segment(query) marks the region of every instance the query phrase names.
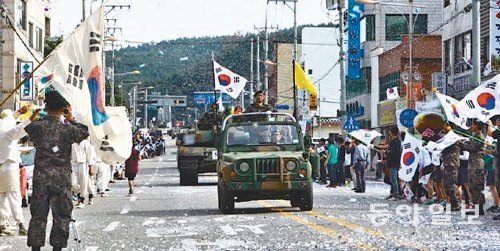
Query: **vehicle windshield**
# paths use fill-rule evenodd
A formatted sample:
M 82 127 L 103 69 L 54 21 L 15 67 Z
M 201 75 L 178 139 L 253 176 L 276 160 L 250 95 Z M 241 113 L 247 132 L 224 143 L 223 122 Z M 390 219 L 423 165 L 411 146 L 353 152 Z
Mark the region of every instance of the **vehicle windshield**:
M 296 127 L 292 125 L 274 125 L 253 123 L 253 124 L 232 126 L 227 129 L 227 146 L 249 146 L 272 145 L 296 145 L 300 143 L 299 134 Z

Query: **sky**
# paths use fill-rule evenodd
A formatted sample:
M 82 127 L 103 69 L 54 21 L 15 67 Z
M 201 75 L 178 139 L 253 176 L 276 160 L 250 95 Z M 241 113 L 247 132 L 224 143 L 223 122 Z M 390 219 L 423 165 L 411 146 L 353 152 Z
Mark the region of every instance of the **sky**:
M 116 24 L 112 21 L 106 25 L 110 27 L 121 27 L 123 31 L 116 30 L 115 35 L 123 41 L 148 42 L 156 42 L 183 37 L 192 37 L 226 35 L 231 35 L 238 32 L 245 33 L 249 32 L 256 33 L 255 27 L 264 27 L 265 23 L 266 11 L 269 26 L 284 28 L 293 27 L 293 11 L 281 2 L 271 2 L 267 5 L 267 0 L 109 0 L 107 4 L 124 5 L 130 5 L 130 9 L 126 8 L 120 9 L 116 8 L 108 14 L 106 18 L 117 18 Z M 72 32 L 82 18 L 82 0 L 54 0 L 49 9 L 52 19 L 52 36 L 67 35 Z M 297 7 L 297 24 L 315 24 L 331 22 L 333 18 L 333 13 L 329 14 L 326 9 L 324 0 L 298 0 Z M 89 16 L 90 5 L 95 10 L 102 0 L 86 0 L 87 10 Z M 293 7 L 293 2 L 288 4 Z

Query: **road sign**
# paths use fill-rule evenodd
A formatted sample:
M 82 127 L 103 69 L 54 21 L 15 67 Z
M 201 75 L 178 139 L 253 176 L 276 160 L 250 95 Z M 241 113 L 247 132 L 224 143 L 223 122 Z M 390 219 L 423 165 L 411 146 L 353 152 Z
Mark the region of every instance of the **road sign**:
M 25 101 L 30 101 L 34 99 L 34 86 L 33 79 L 32 77 L 28 79 L 26 79 L 23 83 L 20 88 L 20 100 Z M 19 81 L 21 82 L 31 74 L 33 70 L 33 62 L 29 61 L 19 61 L 18 68 L 19 66 Z
M 208 105 L 214 103 L 214 93 L 212 92 L 194 92 L 193 95 L 193 103 L 196 105 Z M 222 101 L 224 105 L 232 104 L 233 103 L 233 99 L 228 95 L 224 93 L 222 97 Z M 220 94 L 218 92 L 216 95 L 218 100 L 218 98 Z
M 446 91 L 447 77 L 446 73 L 433 73 L 432 76 L 432 87 L 437 89 L 441 94 L 446 94 Z
M 286 110 L 290 109 L 290 106 L 285 104 L 276 104 L 274 107 L 275 109 L 280 110 Z
M 415 118 L 418 114 L 418 112 L 413 109 L 404 109 L 400 114 L 398 119 L 402 126 L 406 127 L 407 128 L 412 128 L 414 125 L 414 120 Z
M 355 131 L 360 129 L 358 122 L 355 120 L 353 116 L 349 116 L 343 126 L 343 130 L 347 130 L 345 131 L 350 132 Z

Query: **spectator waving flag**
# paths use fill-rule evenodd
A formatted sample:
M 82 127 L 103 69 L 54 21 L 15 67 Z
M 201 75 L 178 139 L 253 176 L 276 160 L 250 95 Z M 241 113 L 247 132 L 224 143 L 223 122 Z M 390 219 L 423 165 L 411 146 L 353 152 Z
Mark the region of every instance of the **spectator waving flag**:
M 467 120 L 467 116 L 466 116 L 462 113 L 468 109 L 462 106 L 464 105 L 457 100 L 453 98 L 443 94 L 436 92 L 436 96 L 437 96 L 444 110 L 447 120 L 462 128 L 466 130 L 470 128 L 466 125 Z
M 234 73 L 226 68 L 225 68 L 220 65 L 213 59 L 214 74 L 215 80 L 215 90 L 219 90 L 223 93 L 225 93 L 232 97 L 233 99 L 237 99 L 241 92 L 244 88 L 248 80 L 239 75 Z
M 391 87 L 393 88 L 388 88 L 386 92 L 387 96 L 388 101 L 389 100 L 392 100 L 399 99 L 400 96 L 399 95 L 397 87 Z
M 418 165 L 420 158 L 422 145 L 420 140 L 416 138 L 409 133 L 405 133 L 405 138 L 403 142 L 403 148 L 401 158 L 401 168 L 398 173 L 399 178 L 407 182 L 412 180 L 415 172 L 418 167 Z
M 110 161 L 124 161 L 129 157 L 132 146 L 131 127 L 124 108 L 110 113 L 104 105 L 104 73 L 102 67 L 102 59 L 104 32 L 104 9 L 106 5 L 106 0 L 101 7 L 90 16 L 47 57 L 40 67 L 39 76 L 53 76 L 47 83 L 52 89 L 56 90 L 69 102 L 73 109 L 73 114 L 78 121 L 88 126 L 91 139 L 95 145 L 100 155 L 106 155 L 103 159 Z
M 469 114 L 469 118 L 477 118 L 483 122 L 487 122 L 490 118 L 496 115 L 500 114 L 500 87 L 498 83 L 500 83 L 500 75 L 497 75 L 492 79 L 480 85 L 473 90 L 468 93 L 460 102 L 466 110 L 462 113 Z

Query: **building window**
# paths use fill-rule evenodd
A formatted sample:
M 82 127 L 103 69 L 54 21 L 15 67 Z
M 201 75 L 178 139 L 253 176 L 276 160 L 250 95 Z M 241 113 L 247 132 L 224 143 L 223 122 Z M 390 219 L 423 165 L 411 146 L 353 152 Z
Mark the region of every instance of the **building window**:
M 33 30 L 34 28 L 33 23 L 30 22 L 28 26 L 28 37 L 29 47 L 34 48 L 34 30 Z
M 454 41 L 454 73 L 461 73 L 468 70 L 471 67 L 469 66 L 470 62 L 469 62 L 473 56 L 472 52 L 471 37 L 471 31 L 455 36 Z
M 37 27 L 36 30 L 36 49 L 38 52 L 42 52 L 43 50 L 43 32 L 41 28 Z
M 409 15 L 393 14 L 387 14 L 386 17 L 386 41 L 400 41 L 403 34 L 409 34 L 408 29 L 407 20 L 409 20 Z M 427 26 L 427 22 L 428 18 L 426 14 L 413 15 L 415 25 L 414 30 L 414 34 L 428 34 Z
M 444 71 L 447 75 L 451 75 L 451 47 L 450 49 L 451 40 L 446 40 L 443 45 L 444 51 L 444 56 L 443 60 L 444 66 Z
M 366 41 L 375 41 L 376 30 L 375 27 L 376 23 L 375 22 L 375 15 L 367 15 L 365 16 L 366 22 Z
M 16 15 L 17 21 L 17 25 L 23 29 L 23 30 L 27 30 L 27 5 L 26 0 L 17 0 L 17 17 Z

